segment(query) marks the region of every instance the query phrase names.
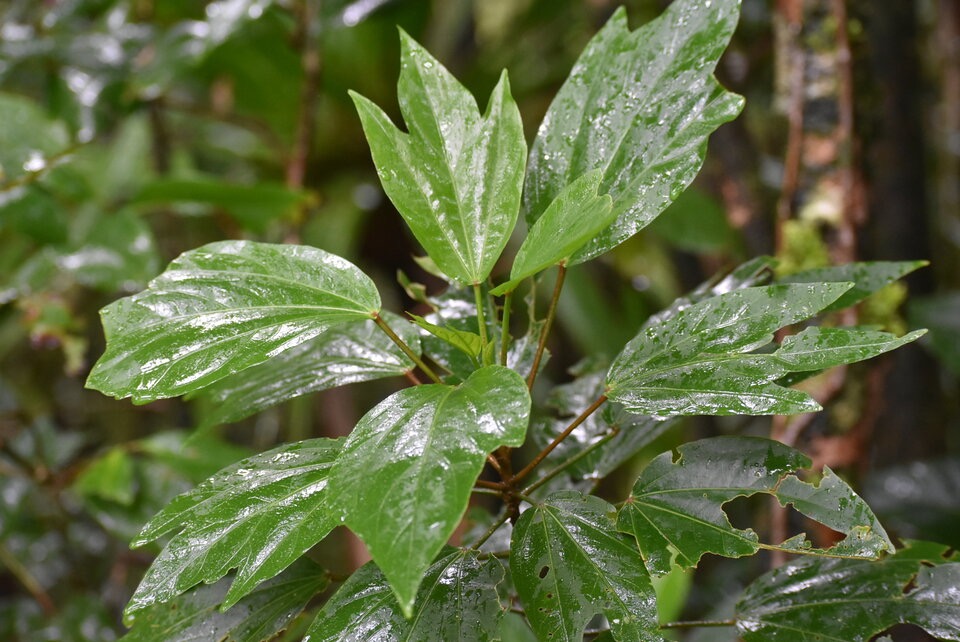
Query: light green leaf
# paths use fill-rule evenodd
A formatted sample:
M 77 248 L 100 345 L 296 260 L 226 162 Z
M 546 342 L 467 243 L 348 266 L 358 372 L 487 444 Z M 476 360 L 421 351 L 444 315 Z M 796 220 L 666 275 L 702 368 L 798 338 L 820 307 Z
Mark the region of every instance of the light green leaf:
M 820 406 L 804 393 L 779 387 L 771 382 L 786 372 L 785 366 L 768 355 L 742 355 L 769 343 L 778 328 L 810 317 L 850 288 L 850 283 L 784 285 L 744 288 L 701 301 L 670 316 L 657 318 L 630 341 L 611 366 L 607 376 L 607 397 L 622 404 L 631 412 L 658 416 L 696 414 L 788 414 L 818 410 Z
M 292 398 L 346 384 L 402 375 L 414 367 L 413 362 L 370 319 L 347 322 L 266 361 L 229 376 L 199 391 L 197 397 L 213 401 L 217 407 L 202 420 L 206 426 L 237 421 Z M 419 347 L 419 338 L 415 328 L 398 317 L 382 312 L 398 335 L 416 351 Z
M 666 208 L 694 178 L 703 163 L 708 135 L 721 124 L 734 118 L 742 108 L 744 99 L 721 88 L 712 73 L 737 24 L 740 0 L 677 0 L 657 19 L 631 33 L 625 10 L 618 10 L 586 48 L 548 110 L 531 150 L 524 206 L 528 222 L 536 221 L 564 188 L 585 173 L 598 169 L 604 171 L 600 191 L 612 195 L 615 221 L 572 257 L 575 264 L 603 254 L 643 228 Z
M 371 317 L 380 309 L 380 298 L 372 281 L 356 267 L 342 258 L 308 246 L 275 245 L 245 241 L 227 241 L 210 244 L 182 254 L 141 293 L 116 301 L 100 311 L 108 347 L 89 375 L 87 386 L 118 398 L 130 396 L 138 404 L 194 391 L 316 337 L 337 323 Z
M 230 582 L 228 578 L 212 585 L 203 585 L 167 604 L 154 605 L 137 616 L 129 633 L 122 638 L 122 642 L 205 642 L 224 640 L 232 642 L 258 642 L 271 639 L 302 611 L 309 601 L 328 584 L 327 574 L 309 560 L 301 560 L 281 575 L 260 585 L 252 593 L 224 613 L 220 608 Z
M 521 121 L 504 72 L 490 99 L 485 114 L 481 117 L 475 98 L 423 48 L 401 30 L 402 64 L 398 88 L 400 107 L 409 133 L 400 132 L 380 108 L 358 94 L 352 93 L 384 190 L 429 255 L 448 278 L 467 284 L 476 284 L 485 281 L 511 235 L 518 217 L 526 150 Z
M 511 546 L 511 573 L 528 620 L 539 639 L 572 642 L 581 642 L 585 628 L 595 614 L 606 616 L 614 636 L 620 642 L 646 642 L 661 641 L 654 589 L 642 559 L 631 541 L 616 531 L 613 506 L 599 498 L 568 491 L 554 493 L 545 502 L 522 513 L 514 529 Z
M 55 163 L 56 159 L 66 152 L 70 144 L 68 131 L 62 122 L 51 120 L 39 105 L 27 98 L 10 94 L 0 93 L 0 189 L 6 190 L 11 188 L 10 182 L 17 180 L 28 174 L 40 174 L 50 169 Z
M 326 491 L 330 470 L 342 444 L 339 440 L 314 439 L 280 447 L 241 461 L 221 471 L 194 489 L 179 496 L 145 526 L 132 545 L 139 546 L 170 533 L 176 533 L 148 570 L 124 611 L 129 616 L 158 602 L 165 602 L 201 582 L 212 583 L 236 567 L 237 573 L 228 591 L 221 594 L 224 608 L 232 606 L 262 582 L 278 574 L 340 524 L 339 514 L 331 507 Z
M 724 514 L 723 505 L 737 497 L 748 497 L 760 492 L 774 495 L 782 505 L 792 504 L 795 509 L 848 537 L 827 551 L 830 555 L 873 558 L 893 548 L 886 533 L 866 504 L 827 468 L 818 486 L 804 482 L 789 473 L 811 466 L 810 460 L 800 452 L 773 440 L 750 437 L 718 437 L 689 443 L 678 448 L 679 456 L 675 461 L 670 452 L 659 455 L 643 471 L 618 517 L 618 528 L 634 535 L 651 572 L 661 574 L 670 572 L 671 560 L 683 567 L 694 567 L 705 552 L 734 558 L 754 554 L 760 549 L 759 538 L 754 531 L 734 528 Z M 794 537 L 775 549 L 816 552 L 803 537 Z
M 476 333 L 433 324 L 421 317 L 408 312 L 414 323 L 436 337 L 449 344 L 474 359 L 479 359 L 483 346 L 482 338 Z
M 810 327 L 795 335 L 786 337 L 774 356 L 792 372 L 817 370 L 868 359 L 884 353 L 916 340 L 925 334 L 927 330 L 918 330 L 899 338 L 890 333 L 859 328 L 832 328 Z
M 72 486 L 75 491 L 89 497 L 97 497 L 120 504 L 124 506 L 129 506 L 134 502 L 136 490 L 135 474 L 133 461 L 127 452 L 122 448 L 113 448 L 102 457 L 92 462 L 78 477 Z
M 524 442 L 531 401 L 524 381 L 516 372 L 500 366 L 489 366 L 476 371 L 461 386 L 422 385 L 395 393 L 366 414 L 352 431 L 331 473 L 329 491 L 333 506 L 344 515 L 345 522 L 367 545 L 370 553 L 391 584 L 405 615 L 409 618 L 423 574 L 457 526 L 467 506 L 471 490 L 488 454 L 502 445 L 517 447 Z
M 483 642 L 500 639 L 497 634 L 504 610 L 499 601 L 497 585 L 504 580 L 505 572 L 497 558 L 478 559 L 476 551 L 449 550 L 428 569 L 417 596 L 412 618 L 405 618 L 383 573 L 371 562 L 357 570 L 329 600 L 308 631 L 302 642 L 365 642 L 372 639 L 381 642 L 405 642 L 433 640 Z
M 779 279 L 783 283 L 852 282 L 854 286 L 824 309 L 825 312 L 846 308 L 866 298 L 875 292 L 914 271 L 929 264 L 927 261 L 904 261 L 900 262 L 884 261 L 860 262 L 801 271 Z
M 497 296 L 513 290 L 523 280 L 554 265 L 566 262 L 574 253 L 613 221 L 612 200 L 608 194 L 597 195 L 603 171 L 596 170 L 581 177 L 563 189 L 531 228 L 519 249 L 512 268 L 510 280 L 490 292 Z
M 960 559 L 944 545 L 923 542 L 908 542 L 906 548 L 880 561 L 824 559 L 804 559 L 793 562 L 761 577 L 747 588 L 737 606 L 737 627 L 746 642 L 807 642 L 811 640 L 830 642 L 865 642 L 886 629 L 900 623 L 910 623 L 921 627 L 940 640 L 960 640 Z

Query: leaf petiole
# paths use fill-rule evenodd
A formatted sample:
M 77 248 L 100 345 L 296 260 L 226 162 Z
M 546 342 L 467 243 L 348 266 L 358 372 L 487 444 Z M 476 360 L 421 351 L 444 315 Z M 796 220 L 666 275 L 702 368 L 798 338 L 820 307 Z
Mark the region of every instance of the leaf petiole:
M 500 365 L 507 365 L 508 350 L 511 336 L 509 331 L 513 291 L 509 291 L 505 295 L 503 304 L 501 338 L 500 355 Z
M 487 349 L 489 342 L 485 316 L 482 290 L 480 284 L 474 284 L 473 287 L 477 314 L 477 318 L 479 333 L 481 340 L 481 357 L 483 366 L 492 365 L 492 358 L 490 353 Z
M 377 325 L 404 353 L 408 357 L 434 382 L 439 384 L 443 382 L 430 367 L 411 349 L 409 345 L 400 338 L 379 314 L 374 314 L 373 319 Z
M 531 370 L 527 379 L 528 388 L 532 390 L 539 368 L 546 343 L 548 337 L 555 317 L 558 303 L 565 277 L 566 269 L 566 265 L 562 262 L 558 267 L 558 272 L 553 294 L 537 348 Z
M 608 432 L 592 444 L 566 461 L 560 464 L 551 470 L 535 482 L 521 491 L 525 495 L 529 495 L 546 483 L 571 466 L 584 458 L 608 442 L 620 433 L 620 429 L 613 425 Z

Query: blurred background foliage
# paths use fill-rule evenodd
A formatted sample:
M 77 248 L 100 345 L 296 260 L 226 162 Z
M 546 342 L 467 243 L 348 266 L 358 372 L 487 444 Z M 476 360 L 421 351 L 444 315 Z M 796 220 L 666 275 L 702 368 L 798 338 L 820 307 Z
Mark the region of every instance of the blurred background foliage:
M 347 433 L 369 405 L 401 383 L 374 382 L 300 398 L 239 423 L 196 430 L 210 410 L 202 401 L 167 400 L 139 408 L 84 389 L 84 377 L 104 345 L 96 310 L 115 298 L 138 291 L 178 253 L 225 237 L 308 244 L 344 255 L 378 279 L 388 309 L 418 309 L 398 280 L 420 282 L 434 295 L 439 284 L 412 259 L 419 251 L 380 189 L 347 89 L 357 90 L 398 115 L 394 88 L 398 71 L 398 24 L 422 42 L 478 95 L 486 95 L 506 66 L 530 137 L 583 46 L 620 2 L 595 0 L 9 0 L 0 4 L 0 638 L 7 640 L 113 640 L 124 635 L 118 615 L 155 551 L 129 551 L 127 543 L 145 521 L 175 495 L 235 460 L 281 441 Z M 809 383 L 828 410 L 793 422 L 747 419 L 682 421 L 657 441 L 650 454 L 693 437 L 726 432 L 768 433 L 797 444 L 859 485 L 884 522 L 898 535 L 960 545 L 960 0 L 743 0 L 742 22 L 717 76 L 748 99 L 745 114 L 713 136 L 706 166 L 694 185 L 655 223 L 608 256 L 569 273 L 546 379 L 569 381 L 568 369 L 614 355 L 645 318 L 703 280 L 754 255 L 776 254 L 781 272 L 858 259 L 929 259 L 931 266 L 914 274 L 905 286 L 890 286 L 859 307 L 859 321 L 894 328 L 931 327 L 926 343 Z M 723 600 L 770 562 L 761 557 L 752 565 L 709 560 L 693 577 L 671 578 L 661 587 L 668 616 L 713 617 L 731 606 Z M 364 553 L 339 531 L 312 553 L 330 568 L 348 573 Z M 633 25 L 658 15 L 667 0 L 626 0 Z M 742 507 L 743 521 L 768 530 L 762 506 Z M 625 491 L 613 477 L 600 491 L 619 500 Z

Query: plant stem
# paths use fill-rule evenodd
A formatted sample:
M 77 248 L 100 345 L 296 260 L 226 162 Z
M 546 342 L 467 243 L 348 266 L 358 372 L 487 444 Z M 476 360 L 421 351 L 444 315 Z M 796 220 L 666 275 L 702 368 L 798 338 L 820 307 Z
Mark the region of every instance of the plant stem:
M 558 268 L 558 272 L 554 290 L 548 311 L 530 372 L 527 380 L 528 388 L 532 390 L 540 365 L 545 347 L 556 313 L 558 302 L 565 278 L 566 268 L 565 264 L 561 263 Z
M 480 284 L 474 284 L 473 287 L 477 312 L 477 319 L 482 348 L 481 351 L 481 356 L 484 366 L 488 365 L 492 365 L 490 356 L 487 350 L 489 339 L 486 325 L 482 289 Z
M 50 596 L 44 589 L 39 582 L 21 562 L 4 546 L 0 543 L 0 564 L 6 567 L 29 592 L 39 604 L 47 616 L 53 616 L 56 612 L 56 608 Z
M 510 518 L 510 511 L 505 511 L 503 515 L 495 522 L 490 527 L 475 543 L 470 546 L 471 549 L 477 550 Z
M 549 444 L 526 466 L 510 479 L 509 483 L 514 486 L 533 471 L 552 451 L 604 403 L 607 399 L 606 395 L 602 395 L 586 409 L 566 428 Z
M 374 314 L 373 319 L 378 326 L 430 379 L 436 383 L 443 383 L 436 374 L 392 329 L 382 318 L 379 314 Z
M 510 340 L 509 326 L 511 313 L 513 290 L 505 294 L 503 305 L 501 333 L 500 365 L 507 366 L 508 351 Z
M 621 431 L 615 426 L 602 437 L 573 457 L 557 466 L 535 482 L 521 491 L 525 496 L 530 494 L 555 477 L 564 470 L 581 460 L 616 436 Z
M 495 482 L 491 482 L 486 480 L 479 479 L 474 483 L 479 487 L 503 491 L 506 487 L 501 483 Z
M 736 625 L 736 620 L 731 619 L 729 620 L 710 620 L 688 621 L 681 621 L 662 624 L 660 626 L 661 629 L 676 629 L 683 628 L 706 627 L 728 627 Z

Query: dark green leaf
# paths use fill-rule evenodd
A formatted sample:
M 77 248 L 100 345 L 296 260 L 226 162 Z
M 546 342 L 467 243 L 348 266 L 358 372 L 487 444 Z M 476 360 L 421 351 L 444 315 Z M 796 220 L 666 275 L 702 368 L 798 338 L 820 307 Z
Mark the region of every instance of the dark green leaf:
M 644 327 L 615 360 L 607 375 L 608 397 L 623 404 L 631 412 L 654 415 L 709 414 L 788 414 L 818 410 L 820 406 L 804 393 L 779 387 L 771 381 L 785 373 L 785 367 L 768 355 L 741 355 L 768 344 L 777 328 L 808 318 L 841 295 L 851 284 L 828 283 L 812 285 L 801 284 L 743 288 L 702 301 Z
M 492 290 L 492 294 L 500 295 L 513 290 L 524 279 L 555 265 L 566 262 L 574 253 L 613 221 L 612 200 L 609 195 L 597 195 L 603 171 L 596 170 L 581 177 L 563 189 L 531 228 L 519 249 L 512 268 L 509 281 Z
M 744 593 L 737 607 L 737 626 L 746 642 L 807 642 L 813 640 L 844 642 L 865 642 L 884 630 L 898 623 L 911 623 L 923 628 L 939 639 L 960 641 L 960 562 L 944 546 L 925 542 L 910 542 L 906 548 L 889 557 L 876 562 L 829 559 L 803 559 L 784 566 L 758 579 Z
M 662 215 L 652 222 L 649 229 L 665 239 L 671 244 L 685 251 L 699 253 L 716 253 L 730 250 L 737 235 L 730 226 L 725 209 L 718 201 L 699 189 L 691 188 L 683 192 Z
M 679 457 L 675 462 L 670 453 L 662 453 L 643 470 L 618 518 L 618 528 L 634 535 L 650 571 L 659 574 L 669 572 L 672 559 L 682 567 L 695 567 L 703 554 L 712 553 L 729 557 L 739 557 L 756 553 L 760 547 L 755 531 L 733 528 L 723 511 L 723 504 L 737 497 L 748 497 L 760 492 L 774 495 L 782 505 L 792 504 L 796 510 L 848 536 L 828 552 L 832 555 L 855 557 L 875 557 L 885 550 L 893 551 L 889 539 L 869 508 L 846 484 L 826 468 L 819 485 L 804 483 L 790 473 L 810 465 L 810 460 L 800 452 L 773 440 L 750 437 L 719 437 L 686 444 L 678 448 Z M 794 537 L 778 547 L 784 550 L 815 552 L 803 537 Z
M 476 371 L 461 386 L 423 385 L 396 392 L 365 415 L 350 435 L 330 475 L 331 502 L 344 515 L 346 524 L 364 540 L 371 554 L 389 580 L 405 614 L 409 617 L 423 574 L 456 527 L 466 509 L 471 490 L 488 454 L 501 445 L 518 446 L 524 442 L 531 400 L 522 377 L 502 366 L 489 366 Z
M 918 330 L 899 338 L 889 333 L 859 328 L 832 328 L 810 327 L 795 335 L 786 337 L 774 356 L 791 371 L 805 371 L 818 370 L 872 358 L 911 342 L 924 335 L 927 330 Z
M 504 578 L 504 569 L 496 558 L 478 559 L 475 552 L 451 550 L 438 559 L 426 572 L 423 584 L 418 591 L 412 617 L 405 618 L 383 573 L 371 562 L 357 570 L 325 605 L 304 638 L 304 642 L 362 642 L 373 640 L 380 642 L 397 642 L 437 640 L 483 642 L 496 639 L 503 610 L 498 597 L 497 586 Z
M 930 334 L 928 346 L 939 361 L 956 374 L 960 376 L 960 291 L 942 293 L 932 296 L 912 301 L 910 305 L 910 318 L 915 324 L 929 327 Z
M 243 241 L 227 241 L 210 244 L 180 255 L 144 292 L 115 302 L 101 311 L 108 348 L 88 377 L 87 386 L 119 398 L 130 396 L 136 402 L 144 402 L 194 391 L 317 336 L 339 322 L 372 317 L 380 308 L 380 298 L 372 281 L 355 266 L 341 258 L 308 246 L 275 245 Z
M 910 261 L 896 262 L 878 261 L 876 262 L 862 262 L 807 270 L 789 275 L 778 281 L 784 283 L 850 282 L 855 285 L 823 310 L 832 311 L 848 307 L 866 298 L 875 292 L 919 268 L 929 265 L 927 261 Z
M 605 615 L 616 639 L 622 642 L 660 641 L 656 599 L 649 575 L 636 548 L 630 540 L 616 531 L 613 506 L 598 498 L 569 491 L 554 493 L 545 502 L 523 512 L 514 529 L 511 547 L 511 573 L 528 620 L 540 640 L 581 642 L 585 628 L 595 614 Z
M 234 568 L 239 569 L 228 591 L 220 595 L 227 608 L 249 593 L 261 582 L 274 576 L 293 562 L 340 523 L 339 513 L 332 509 L 325 492 L 331 467 L 340 449 L 340 440 L 314 439 L 280 447 L 241 461 L 221 471 L 194 489 L 178 497 L 148 523 L 132 545 L 139 546 L 170 533 L 176 533 L 148 570 L 126 608 L 128 615 L 172 598 L 200 582 L 213 583 Z
M 385 192 L 407 222 L 419 242 L 448 278 L 473 285 L 485 281 L 514 229 L 519 209 L 526 149 L 519 112 L 511 96 L 505 72 L 494 90 L 482 118 L 473 96 L 423 48 L 401 30 L 402 64 L 398 88 L 400 107 L 410 134 L 399 131 L 380 108 L 358 94 L 352 93 Z
M 724 90 L 711 74 L 736 25 L 739 12 L 739 0 L 677 0 L 657 19 L 632 33 L 628 28 L 626 10 L 619 10 L 588 45 L 547 112 L 531 150 L 524 204 L 527 219 L 531 223 L 540 217 L 561 190 L 582 175 L 596 169 L 603 169 L 601 192 L 611 194 L 616 221 L 574 256 L 573 264 L 601 255 L 631 236 L 659 215 L 691 182 L 702 165 L 708 135 L 721 124 L 734 118 L 742 108 L 743 98 Z
M 267 361 L 229 376 L 201 390 L 197 396 L 216 402 L 216 409 L 203 419 L 206 425 L 233 422 L 295 397 L 346 384 L 402 375 L 413 368 L 413 362 L 370 320 L 348 322 L 271 358 Z M 408 345 L 418 351 L 419 339 L 415 327 L 398 317 L 383 312 L 391 326 Z
M 230 580 L 226 579 L 212 585 L 203 585 L 167 604 L 156 604 L 137 616 L 130 632 L 122 638 L 122 642 L 205 642 L 218 641 L 241 642 L 260 642 L 271 639 L 302 611 L 308 602 L 328 584 L 327 575 L 309 560 L 301 560 L 281 575 L 260 585 L 252 593 L 228 610 L 220 611 Z

